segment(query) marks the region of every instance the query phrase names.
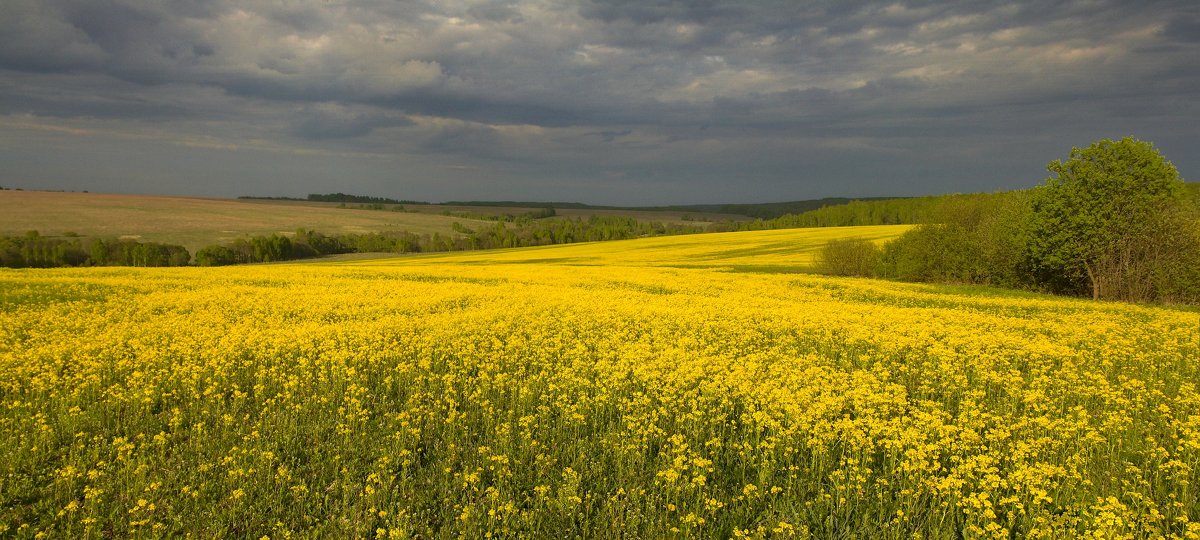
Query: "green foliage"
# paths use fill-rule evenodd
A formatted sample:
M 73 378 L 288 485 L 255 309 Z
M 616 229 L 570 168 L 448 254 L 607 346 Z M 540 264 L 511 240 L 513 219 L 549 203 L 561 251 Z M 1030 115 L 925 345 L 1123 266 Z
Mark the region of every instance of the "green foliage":
M 330 237 L 315 231 L 307 230 L 303 228 L 299 228 L 295 233 L 293 247 L 301 246 L 300 249 L 306 246 L 312 250 L 315 254 L 331 254 L 344 253 L 348 251 L 346 247 L 336 238 Z
M 887 245 L 883 251 L 883 275 L 909 281 L 969 283 L 984 282 L 977 254 L 981 248 L 969 230 L 959 224 L 935 224 L 918 226 Z
M 1185 196 L 1190 202 L 1190 206 L 1200 208 L 1200 182 L 1184 182 L 1184 190 Z
M 1172 255 L 1164 260 L 1159 260 L 1154 269 L 1154 278 L 1155 292 L 1158 300 L 1167 302 L 1200 304 L 1200 214 L 1197 210 L 1200 206 L 1194 206 L 1163 217 L 1165 224 L 1158 232 L 1159 253 Z
M 1086 148 L 1073 148 L 1067 161 L 1053 161 L 1046 168 L 1054 175 L 1033 193 L 1029 223 L 1028 250 L 1034 275 L 1039 284 L 1055 292 L 1070 294 L 1089 294 L 1094 297 L 1128 298 L 1132 284 L 1127 280 L 1141 281 L 1154 272 L 1150 267 L 1156 264 L 1150 251 L 1159 250 L 1144 243 L 1155 244 L 1164 215 L 1176 213 L 1185 201 L 1184 187 L 1177 170 L 1150 143 L 1127 137 L 1118 141 L 1103 139 Z
M 1100 256 L 1090 274 L 1095 276 L 1094 297 L 1144 302 L 1149 301 L 1184 303 L 1200 303 L 1200 233 L 1194 208 L 1172 207 L 1152 215 L 1112 243 Z
M 335 243 L 336 247 L 331 250 L 317 252 L 321 254 L 346 253 L 350 252 L 365 253 L 379 252 L 390 253 L 408 253 L 422 251 L 422 243 L 424 239 L 426 248 L 432 248 L 435 243 L 440 243 L 442 238 L 440 235 L 428 235 L 424 238 L 420 235 L 402 232 L 391 232 L 389 233 L 371 233 L 351 235 L 344 235 L 334 238 L 325 237 L 331 242 Z
M 874 242 L 862 238 L 830 239 L 816 256 L 816 266 L 819 272 L 833 275 L 870 277 L 875 275 L 880 262 L 881 250 Z
M 94 265 L 155 267 L 168 266 L 183 266 L 189 264 L 191 256 L 183 246 L 146 242 L 139 242 L 132 240 L 109 240 L 97 239 L 90 245 L 90 256 Z
M 196 264 L 199 266 L 223 266 L 235 264 L 242 262 L 237 253 L 227 246 L 211 245 L 200 249 L 195 253 Z
M 1003 286 L 1021 286 L 1029 281 L 1025 272 L 1023 224 L 1028 212 L 1028 193 L 1015 191 L 979 197 L 961 197 L 944 200 L 936 209 L 930 208 L 928 216 L 938 222 L 918 226 L 884 247 L 879 273 L 886 277 L 911 281 L 992 284 Z
M 252 238 L 250 242 L 253 260 L 261 262 L 270 262 L 288 260 L 292 258 L 292 242 L 286 237 L 276 235 L 272 235 L 268 237 L 261 236 Z
M 984 201 L 976 208 L 975 219 L 969 220 L 969 230 L 978 247 L 982 282 L 991 285 L 1018 288 L 1031 286 L 1033 281 L 1030 273 L 1026 250 L 1027 240 L 1027 224 L 1030 210 L 1030 193 L 1026 191 L 1014 191 L 988 201 Z
M 844 204 L 827 206 L 797 214 L 790 214 L 768 220 L 758 220 L 738 224 L 738 230 L 757 230 L 817 227 L 935 223 L 943 222 L 948 211 L 953 212 L 959 207 L 997 204 L 1004 199 L 1012 196 L 1010 191 L 997 193 L 953 194 L 923 197 L 874 200 L 855 200 Z
M 911 281 L 974 283 L 1132 301 L 1200 302 L 1200 219 L 1194 197 L 1199 191 L 1181 182 L 1177 170 L 1149 143 L 1128 138 L 1118 141 L 1102 140 L 1085 149 L 1073 148 L 1069 160 L 1051 162 L 1047 168 L 1055 175 L 1037 190 L 970 196 L 953 196 L 916 200 L 873 203 L 874 212 L 861 205 L 800 217 L 806 219 L 832 216 L 839 225 L 853 224 L 856 220 L 898 216 L 901 208 L 923 223 L 884 247 L 878 273 L 885 277 Z
M 0 237 L 0 266 L 12 268 L 40 268 L 86 266 L 131 266 L 154 267 L 187 265 L 190 261 L 190 253 L 182 246 L 130 240 L 108 240 L 102 239 L 82 240 L 76 235 L 59 238 L 42 236 L 36 231 L 31 231 L 22 237 Z

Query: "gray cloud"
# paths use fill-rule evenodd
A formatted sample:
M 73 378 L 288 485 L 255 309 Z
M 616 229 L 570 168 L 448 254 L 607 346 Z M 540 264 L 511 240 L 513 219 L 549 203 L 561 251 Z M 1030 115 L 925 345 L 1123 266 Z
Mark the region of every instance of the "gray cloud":
M 471 16 L 478 19 L 494 22 L 515 23 L 523 22 L 523 18 L 517 8 L 508 3 L 485 3 L 472 5 L 467 9 L 467 13 Z
M 1167 23 L 1163 30 L 1165 36 L 1174 41 L 1190 43 L 1200 42 L 1200 14 L 1192 14 L 1178 17 L 1173 19 Z
M 294 115 L 294 133 L 301 137 L 315 140 L 360 137 L 368 134 L 378 128 L 413 125 L 406 116 L 398 115 L 386 111 L 372 110 L 361 107 L 353 108 L 331 103 L 308 105 Z
M 1189 151 L 1200 124 L 1200 8 L 1192 1 L 896 2 L 823 2 L 699 0 L 586 0 L 573 5 L 545 0 L 419 2 L 230 0 L 146 2 L 138 0 L 9 0 L 0 19 L 0 116 L 0 131 L 14 140 L 34 131 L 48 140 L 45 156 L 92 155 L 97 132 L 134 153 L 150 138 L 180 147 L 241 151 L 245 180 L 232 185 L 268 192 L 292 189 L 263 171 L 282 156 L 341 155 L 340 190 L 367 190 L 412 198 L 488 198 L 568 198 L 604 202 L 685 202 L 898 194 L 1019 187 L 1039 182 L 1045 162 L 1097 138 L 1130 134 L 1157 141 L 1186 175 L 1200 165 Z M 40 152 L 25 146 L 18 167 L 11 151 L 0 146 L 0 180 L 8 184 L 31 171 Z M 34 175 L 44 187 L 86 189 L 90 168 L 55 165 L 56 176 Z M 378 157 L 422 164 L 439 182 L 421 183 L 378 166 Z M 162 178 L 166 190 L 229 195 L 228 186 Z
M 627 129 L 618 131 L 612 130 L 589 133 L 587 134 L 600 137 L 601 140 L 605 142 L 612 142 L 620 138 L 630 135 L 632 130 Z

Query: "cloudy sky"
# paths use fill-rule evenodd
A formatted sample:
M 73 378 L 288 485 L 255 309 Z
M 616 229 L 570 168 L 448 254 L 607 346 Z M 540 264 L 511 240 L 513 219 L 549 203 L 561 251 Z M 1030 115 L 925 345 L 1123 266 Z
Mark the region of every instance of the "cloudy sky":
M 1154 142 L 1189 179 L 1200 178 L 1200 1 L 895 2 L 759 0 L 412 1 L 398 0 L 3 0 L 0 10 L 0 187 L 226 196 L 289 195 L 336 191 L 425 200 L 506 199 L 628 204 L 779 201 L 834 196 L 905 195 L 983 191 L 1032 186 L 1045 178 L 1045 163 L 1100 138 L 1130 135 Z

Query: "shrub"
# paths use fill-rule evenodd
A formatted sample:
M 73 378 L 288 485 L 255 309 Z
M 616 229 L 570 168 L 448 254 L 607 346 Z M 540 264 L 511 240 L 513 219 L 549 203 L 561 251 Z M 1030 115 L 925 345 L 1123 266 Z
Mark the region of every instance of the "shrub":
M 884 246 L 881 258 L 881 274 L 886 277 L 908 281 L 931 282 L 962 282 L 973 283 L 981 281 L 978 265 L 979 247 L 963 226 L 956 224 L 919 225 Z
M 195 261 L 198 266 L 222 266 L 236 264 L 241 262 L 237 252 L 227 247 L 218 245 L 210 245 L 198 250 L 195 255 Z
M 826 243 L 816 257 L 816 265 L 819 271 L 826 274 L 845 276 L 863 276 L 868 277 L 876 275 L 880 259 L 881 250 L 876 244 L 868 240 L 860 238 L 849 238 L 845 239 L 835 239 Z

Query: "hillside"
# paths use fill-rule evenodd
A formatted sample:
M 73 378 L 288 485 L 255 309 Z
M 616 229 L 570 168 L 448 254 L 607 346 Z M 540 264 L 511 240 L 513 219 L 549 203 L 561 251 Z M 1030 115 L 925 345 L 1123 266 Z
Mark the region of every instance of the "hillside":
M 536 209 L 553 208 L 559 211 L 569 210 L 568 215 L 586 216 L 601 212 L 618 213 L 625 216 L 631 213 L 653 213 L 678 217 L 682 215 L 705 220 L 719 220 L 770 219 L 789 214 L 796 214 L 830 206 L 842 205 L 854 201 L 871 201 L 893 199 L 897 197 L 868 197 L 854 198 L 836 197 L 778 202 L 756 203 L 727 203 L 649 206 L 625 206 L 595 205 L 576 202 L 514 201 L 495 200 L 491 201 L 451 201 L 434 203 L 339 193 L 325 194 L 309 194 L 306 198 L 288 197 L 259 197 L 243 196 L 238 199 L 253 200 L 306 202 L 320 201 L 359 204 L 403 205 L 407 208 L 414 208 L 436 213 L 448 207 L 470 207 L 476 211 L 515 212 L 524 212 Z
M 456 236 L 455 223 L 471 228 L 485 227 L 494 224 L 483 217 L 524 211 L 516 208 L 423 206 L 367 205 L 282 200 L 197 198 L 168 196 L 1 190 L 0 199 L 0 235 L 20 235 L 35 229 L 45 236 L 78 235 L 82 237 L 121 237 L 139 240 L 183 245 L 193 252 L 206 245 L 225 243 L 248 236 L 277 234 L 292 235 L 298 227 L 328 234 L 406 231 L 411 233 Z M 639 220 L 705 225 L 680 212 L 585 209 L 570 209 L 559 213 L 559 217 L 585 217 L 591 215 L 619 215 L 633 217 Z M 708 215 L 709 220 L 723 220 L 738 216 Z
M 806 272 L 812 270 L 813 257 L 829 240 L 839 238 L 865 238 L 878 242 L 894 239 L 909 229 L 908 225 L 841 227 L 712 233 L 699 235 L 667 236 L 612 242 L 599 242 L 459 253 L 440 253 L 361 262 L 369 265 L 514 264 L 559 264 L 571 266 L 643 266 L 720 269 L 759 272 Z
M 557 217 L 584 218 L 595 216 L 624 216 L 633 217 L 641 221 L 654 221 L 666 224 L 679 224 L 702 225 L 706 222 L 712 223 L 748 221 L 750 218 L 744 215 L 670 207 L 657 208 L 609 207 L 570 204 L 566 206 L 542 205 L 531 203 L 511 203 L 516 206 L 509 206 L 504 203 L 476 203 L 465 202 L 459 203 L 425 204 L 403 204 L 405 211 L 441 215 L 517 215 L 536 212 L 548 208 L 553 208 Z
M 453 234 L 452 225 L 455 221 L 466 222 L 471 220 L 434 215 L 337 208 L 333 205 L 303 205 L 255 201 L 138 195 L 17 191 L 0 191 L 0 235 L 15 235 L 34 229 L 49 237 L 72 233 L 82 236 L 119 237 L 183 245 L 193 252 L 206 245 L 226 242 L 249 235 L 291 234 L 300 227 L 330 233 L 404 230 L 419 233 Z

